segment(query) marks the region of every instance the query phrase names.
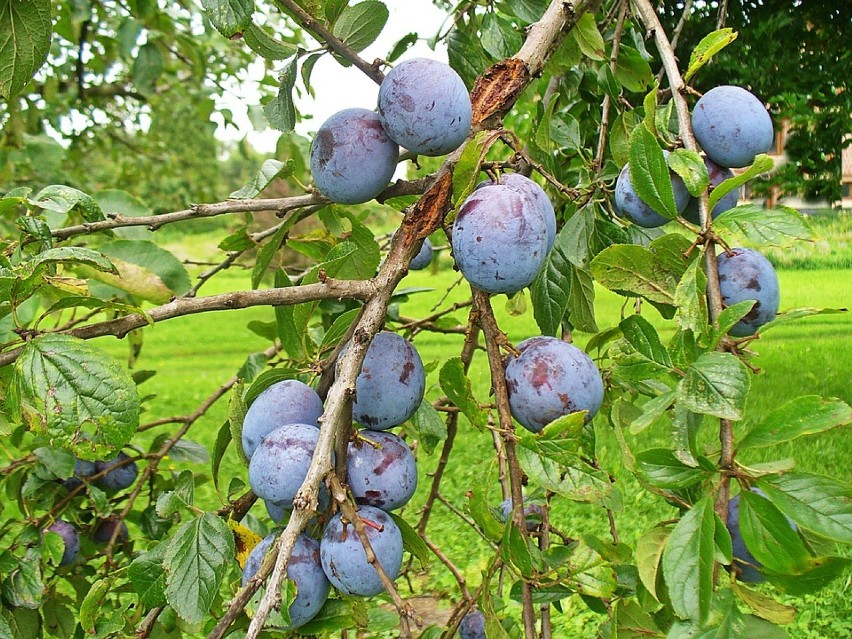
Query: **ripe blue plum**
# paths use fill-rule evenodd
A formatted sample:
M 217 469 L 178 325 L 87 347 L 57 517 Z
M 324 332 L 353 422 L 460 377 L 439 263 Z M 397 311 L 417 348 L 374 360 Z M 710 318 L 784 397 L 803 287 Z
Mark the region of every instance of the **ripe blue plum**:
M 670 219 L 654 209 L 639 197 L 632 183 L 629 169 L 631 165 L 627 164 L 622 168 L 617 180 L 615 191 L 615 206 L 619 216 L 628 218 L 638 225 L 647 228 L 655 228 L 667 223 Z M 685 209 L 691 197 L 682 179 L 674 172 L 670 171 L 671 182 L 676 208 L 679 214 Z M 664 156 L 668 157 L 668 152 L 664 152 Z
M 412 451 L 402 439 L 391 433 L 378 431 L 362 430 L 358 441 L 349 444 L 347 460 L 347 481 L 354 498 L 358 504 L 373 506 L 386 511 L 394 510 L 402 507 L 410 500 L 417 486 L 417 467 Z
M 242 444 L 246 457 L 250 459 L 263 438 L 276 429 L 289 423 L 302 423 L 318 426 L 318 420 L 323 412 L 322 400 L 312 388 L 297 380 L 284 380 L 268 387 L 257 397 L 248 409 L 242 426 Z
M 515 419 L 531 432 L 539 432 L 550 422 L 564 415 L 581 410 L 589 410 L 588 419 L 593 417 L 602 404 L 604 392 L 603 384 L 599 370 L 589 356 L 577 347 L 552 337 L 532 337 L 518 344 L 519 356 L 511 358 L 506 367 L 506 380 L 509 393 L 510 408 Z
M 475 190 L 463 203 L 453 224 L 452 245 L 455 262 L 465 279 L 474 286 L 489 293 L 514 293 L 529 285 L 535 278 L 547 255 L 550 245 L 548 224 L 543 213 L 530 197 L 508 185 L 496 184 Z
M 283 508 L 291 509 L 293 500 L 306 477 L 319 436 L 319 430 L 314 425 L 294 423 L 283 426 L 271 432 L 259 445 L 249 463 L 249 483 L 256 495 L 265 500 L 275 502 Z
M 720 287 L 723 303 L 728 306 L 747 300 L 756 300 L 752 310 L 739 322 L 732 327 L 729 332 L 732 336 L 741 337 L 752 335 L 762 326 L 775 318 L 780 302 L 780 291 L 776 273 L 770 261 L 760 253 L 751 249 L 735 248 L 728 253 L 723 253 L 718 256 L 718 268 Z
M 554 208 L 545 191 L 535 182 L 529 178 L 519 173 L 507 173 L 500 176 L 499 184 L 515 189 L 531 199 L 534 204 L 543 215 L 547 226 L 548 238 L 548 251 L 553 247 L 556 235 L 556 220 Z M 477 189 L 498 184 L 492 181 L 486 181 L 477 185 Z
M 744 583 L 759 583 L 766 580 L 760 571 L 762 565 L 747 548 L 740 529 L 740 495 L 738 494 L 729 500 L 727 526 L 732 542 L 732 553 L 737 573 L 737 579 Z M 766 494 L 758 488 L 752 488 L 751 491 L 766 499 Z M 793 530 L 797 529 L 796 524 L 788 518 L 788 522 Z
M 389 138 L 381 123 L 377 114 L 366 109 L 352 108 L 335 113 L 319 129 L 312 143 L 310 163 L 313 180 L 322 194 L 335 202 L 346 204 L 354 204 L 366 202 L 376 197 L 388 184 L 396 168 L 399 151 L 398 145 Z
M 724 85 L 711 89 L 700 98 L 693 109 L 692 124 L 696 140 L 710 159 L 723 167 L 735 168 L 744 167 L 752 163 L 756 155 L 770 150 L 774 136 L 772 121 L 769 114 L 761 101 L 750 92 L 738 86 Z
M 59 565 L 62 566 L 73 563 L 76 559 L 79 552 L 80 546 L 79 536 L 75 527 L 67 521 L 61 520 L 57 520 L 46 530 L 59 534 L 64 543 L 64 551 Z
M 730 169 L 720 166 L 705 156 L 704 161 L 709 176 L 711 189 L 716 187 L 722 182 L 734 176 L 733 172 Z M 714 207 L 711 215 L 713 219 L 719 216 L 721 213 L 737 206 L 739 195 L 739 189 L 734 189 L 723 197 Z M 682 214 L 685 219 L 696 224 L 700 224 L 698 198 L 692 197 L 689 201 Z
M 320 564 L 320 545 L 316 540 L 304 534 L 300 534 L 297 538 L 287 565 L 287 578 L 295 582 L 297 591 L 296 597 L 289 607 L 290 625 L 286 628 L 291 629 L 301 627 L 315 617 L 327 600 L 331 586 Z M 258 543 L 247 558 L 242 577 L 243 587 L 256 574 L 262 564 L 265 555 L 275 540 L 277 534 L 271 534 Z
M 117 491 L 131 486 L 134 482 L 138 474 L 138 467 L 136 462 L 122 463 L 130 457 L 121 451 L 113 460 L 101 461 L 95 462 L 95 474 L 107 471 L 107 473 L 99 478 L 95 481 L 96 485 L 101 488 L 108 491 Z
M 92 537 L 93 541 L 98 544 L 104 544 L 108 543 L 116 529 L 118 529 L 116 540 L 117 544 L 129 540 L 129 531 L 124 521 L 117 518 L 110 518 L 101 522 L 94 531 Z
M 420 155 L 437 156 L 451 152 L 461 145 L 470 131 L 472 116 L 472 107 L 468 92 L 460 76 L 449 66 L 439 61 L 423 58 L 415 58 L 400 63 L 386 75 L 379 89 L 378 112 L 381 122 L 391 139 L 406 149 Z
M 340 512 L 330 520 L 325 529 L 320 544 L 321 561 L 323 569 L 330 582 L 344 594 L 367 597 L 377 595 L 385 590 L 376 571 L 368 561 L 361 540 L 352 524 L 344 521 Z M 379 562 L 389 578 L 393 580 L 398 576 L 402 563 L 403 550 L 402 535 L 397 525 L 389 515 L 380 509 L 362 505 L 357 513 L 365 523 L 366 534 Z
M 425 373 L 421 358 L 412 344 L 395 333 L 384 331 L 375 335 L 369 347 L 356 383 L 356 393 L 353 402 L 353 419 L 371 430 L 386 430 L 402 423 L 412 416 L 422 401 L 425 389 Z
M 526 526 L 528 530 L 534 530 L 542 524 L 543 509 L 542 505 L 535 503 L 525 502 L 524 513 Z M 499 505 L 499 509 L 500 517 L 503 522 L 508 522 L 513 509 L 513 501 L 510 496 Z
M 459 635 L 460 639 L 486 639 L 485 628 L 485 619 L 483 613 L 478 610 L 472 610 L 465 615 L 459 626 Z
M 96 467 L 95 462 L 76 459 L 74 472 L 73 476 L 66 479 L 61 482 L 64 487 L 69 491 L 71 491 L 82 485 L 83 481 L 81 480 L 87 478 L 96 473 Z
M 424 238 L 421 248 L 411 261 L 409 265 L 410 270 L 422 270 L 428 267 L 432 261 L 433 253 L 433 247 L 429 238 Z

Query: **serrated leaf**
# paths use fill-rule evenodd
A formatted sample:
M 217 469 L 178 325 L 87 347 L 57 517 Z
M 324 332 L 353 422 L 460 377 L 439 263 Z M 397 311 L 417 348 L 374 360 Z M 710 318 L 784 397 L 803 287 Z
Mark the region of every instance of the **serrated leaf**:
M 578 268 L 571 265 L 568 272 L 570 277 L 568 320 L 575 330 L 590 333 L 596 333 L 598 329 L 595 318 L 595 310 L 594 303 L 595 297 L 594 280 L 587 270 Z
M 44 188 L 32 198 L 28 198 L 28 202 L 33 206 L 60 214 L 65 215 L 73 211 L 78 212 L 85 221 L 90 222 L 104 220 L 103 212 L 97 202 L 86 193 L 65 185 L 51 185 Z
M 477 429 L 484 430 L 487 426 L 487 415 L 480 407 L 472 392 L 470 380 L 464 372 L 464 365 L 459 356 L 447 360 L 439 372 L 439 382 L 442 389 L 449 399 L 454 403 Z
M 809 239 L 812 233 L 801 213 L 789 207 L 779 206 L 768 209 L 753 204 L 749 204 L 729 209 L 714 219 L 714 226 L 719 233 L 733 233 L 744 237 L 757 244 L 784 247 L 803 239 Z
M 191 623 L 199 623 L 205 618 L 219 590 L 222 580 L 229 570 L 234 557 L 234 545 L 233 536 L 226 523 L 212 513 L 204 513 L 199 517 L 183 524 L 168 545 L 164 559 L 167 572 L 166 598 L 169 604 L 181 618 Z
M 252 15 L 255 9 L 254 0 L 202 0 L 202 4 L 212 24 L 224 37 L 229 38 L 246 30 L 251 26 Z
M 663 554 L 662 567 L 672 606 L 676 614 L 681 618 L 697 622 L 705 620 L 709 613 L 713 591 L 714 539 L 715 520 L 712 500 L 708 497 L 704 497 L 691 508 L 680 520 L 672 531 Z
M 543 335 L 556 336 L 560 329 L 561 325 L 569 306 L 570 301 L 571 279 L 569 274 L 573 266 L 568 260 L 566 245 L 572 232 L 566 225 L 558 234 L 553 247 L 530 288 L 534 317 Z
M 500 136 L 494 132 L 485 130 L 477 133 L 469 140 L 463 149 L 453 173 L 453 188 L 452 199 L 454 206 L 457 206 L 469 196 L 475 187 L 482 163 L 491 147 Z
M 654 598 L 660 601 L 657 592 L 657 581 L 661 559 L 671 532 L 671 528 L 663 527 L 656 527 L 647 532 L 637 541 L 635 553 L 635 561 L 641 581 Z
M 773 623 L 781 625 L 786 625 L 791 623 L 795 620 L 796 614 L 796 608 L 785 605 L 768 596 L 750 589 L 746 587 L 738 581 L 735 581 L 731 584 L 734 594 L 758 616 Z M 747 636 L 759 636 L 750 634 Z
M 630 433 L 634 435 L 637 434 L 655 422 L 675 401 L 677 394 L 675 390 L 664 393 L 648 401 L 641 407 L 643 412 L 641 416 L 633 420 L 630 426 Z
M 687 189 L 692 196 L 699 197 L 708 188 L 709 182 L 709 176 L 706 165 L 699 154 L 695 151 L 684 149 L 677 149 L 669 153 L 667 160 L 669 167 L 682 178 Z
M 580 49 L 585 56 L 593 60 L 602 61 L 606 59 L 605 47 L 603 38 L 598 29 L 594 14 L 591 12 L 585 12 L 577 21 L 570 34 L 576 41 Z
M 585 543 L 580 543 L 571 555 L 567 565 L 572 582 L 579 593 L 592 597 L 607 598 L 611 596 L 615 590 L 617 585 L 615 573 L 612 566 L 597 552 Z
M 253 289 L 257 289 L 271 262 L 274 257 L 280 249 L 281 245 L 295 222 L 296 216 L 292 216 L 280 226 L 274 234 L 263 246 L 258 253 L 252 272 L 251 283 Z
M 421 536 L 401 517 L 393 513 L 389 513 L 394 522 L 396 523 L 402 535 L 403 544 L 405 549 L 418 559 L 421 568 L 426 568 L 430 562 L 431 556 L 431 552 Z
M 0 69 L 0 94 L 8 101 L 22 91 L 46 60 L 49 52 L 53 32 L 51 10 L 52 4 L 50 0 L 29 0 L 25 2 L 19 1 L 6 2 L 0 12 L 0 60 L 4 61 Z
M 377 0 L 366 0 L 359 3 L 345 8 L 338 17 L 332 30 L 333 34 L 345 42 L 352 49 L 358 53 L 374 42 L 384 28 L 389 16 L 388 8 L 381 2 Z
M 828 556 L 826 557 L 814 557 L 809 559 L 807 569 L 794 575 L 783 575 L 769 572 L 765 573 L 770 582 L 782 589 L 790 595 L 797 596 L 814 593 L 822 589 L 835 579 L 843 575 L 852 564 L 852 559 L 846 557 Z
M 675 489 L 688 487 L 704 480 L 709 477 L 709 473 L 704 468 L 687 466 L 677 458 L 673 451 L 667 449 L 657 448 L 643 451 L 636 455 L 638 474 L 646 481 L 656 487 L 666 489 Z
M 655 328 L 644 317 L 634 314 L 624 319 L 619 325 L 625 338 L 637 352 L 647 359 L 656 363 L 663 367 L 668 368 L 672 366 L 670 355 L 661 342 Z
M 664 216 L 671 218 L 677 217 L 678 212 L 674 197 L 670 172 L 663 151 L 654 135 L 653 135 L 644 124 L 635 128 L 630 138 L 629 163 L 630 181 L 639 198 L 655 211 Z
M 165 556 L 166 544 L 159 544 L 155 549 L 141 554 L 134 559 L 128 569 L 128 577 L 141 601 L 145 606 L 151 608 L 164 606 L 166 602 L 165 592 L 166 586 L 166 571 L 163 564 Z
M 609 139 L 609 148 L 613 158 L 618 167 L 628 163 L 629 159 L 629 143 L 630 137 L 637 123 L 637 118 L 635 112 L 631 111 L 626 111 L 618 115 L 612 124 Z
M 772 158 L 765 154 L 758 154 L 751 165 L 733 177 L 725 180 L 715 187 L 710 194 L 708 206 L 708 210 L 712 211 L 716 205 L 723 197 L 759 175 L 770 171 L 774 165 Z
M 789 309 L 778 314 L 774 320 L 766 324 L 759 329 L 762 335 L 768 330 L 802 318 L 817 315 L 845 313 L 849 309 L 843 308 L 836 309 L 830 308 L 799 307 L 799 308 Z
M 677 306 L 676 321 L 683 330 L 690 330 L 696 335 L 701 335 L 706 331 L 708 324 L 708 318 L 706 300 L 706 276 L 703 269 L 703 259 L 696 259 L 678 283 L 675 293 L 675 305 Z
M 621 45 L 616 63 L 615 77 L 627 91 L 638 93 L 645 91 L 652 82 L 654 78 L 649 62 L 633 47 Z
M 144 95 L 149 95 L 153 93 L 156 81 L 163 72 L 164 68 L 164 61 L 162 53 L 157 45 L 153 41 L 149 41 L 141 46 L 133 61 L 131 72 L 131 78 L 138 92 Z
M 28 342 L 16 363 L 15 371 L 17 391 L 30 427 L 48 434 L 56 445 L 64 445 L 81 454 L 88 452 L 85 458 L 92 458 L 94 446 L 98 446 L 102 457 L 123 447 L 135 434 L 139 421 L 140 402 L 136 386 L 129 374 L 115 360 L 84 340 L 61 334 L 47 334 L 39 336 Z
M 230 430 L 231 438 L 236 444 L 236 448 L 240 461 L 246 466 L 248 466 L 248 460 L 242 446 L 242 426 L 247 410 L 247 403 L 248 399 L 243 399 L 243 392 L 244 386 L 242 382 L 238 382 L 232 389 L 229 401 L 228 414 L 228 422 Z M 267 372 L 272 373 L 275 369 Z
M 504 525 L 496 519 L 486 500 L 486 496 L 481 489 L 481 485 L 474 484 L 472 489 L 468 495 L 467 510 L 471 517 L 485 535 L 486 537 L 495 542 L 501 541 L 504 533 Z
M 447 41 L 448 57 L 450 66 L 460 75 L 468 88 L 472 87 L 477 77 L 488 65 L 487 59 L 478 43 L 475 43 L 465 31 L 455 28 L 450 31 Z
M 294 55 L 297 51 L 296 45 L 279 40 L 268 34 L 264 28 L 255 24 L 251 24 L 243 33 L 243 38 L 245 42 L 250 49 L 262 57 L 268 60 L 277 61 L 284 60 Z
M 612 487 L 606 473 L 587 464 L 578 457 L 573 464 L 559 464 L 552 460 L 524 447 L 518 447 L 517 454 L 519 463 L 532 482 L 541 487 L 573 501 L 593 503 L 605 498 L 610 494 Z
M 287 163 L 276 160 L 269 159 L 264 161 L 258 172 L 251 181 L 238 190 L 231 193 L 229 197 L 233 199 L 251 199 L 256 197 L 275 179 L 280 176 L 285 177 L 292 174 L 294 164 L 291 158 Z
M 643 100 L 644 113 L 643 122 L 647 128 L 652 134 L 657 135 L 656 124 L 656 120 L 657 102 L 659 83 L 655 81 L 652 89 L 648 92 Z
M 520 48 L 523 43 L 523 39 L 521 35 L 510 22 L 495 12 L 489 12 L 484 15 L 481 30 L 481 40 L 482 48 L 493 57 L 500 60 L 513 56 Z
M 412 434 L 418 440 L 419 444 L 427 454 L 431 454 L 439 443 L 447 438 L 447 430 L 446 425 L 439 412 L 428 401 L 424 399 L 410 420 L 412 428 L 406 430 Z
M 38 609 L 43 601 L 45 588 L 38 548 L 31 548 L 24 557 L 2 580 L 2 593 L 4 598 L 11 606 L 30 609 Z
M 739 450 L 769 446 L 782 442 L 790 441 L 803 436 L 815 434 L 835 428 L 852 424 L 852 408 L 845 402 L 839 399 L 825 399 L 815 395 L 798 397 L 771 412 L 762 423 L 753 428 L 738 445 Z
M 731 27 L 714 31 L 704 37 L 692 51 L 688 67 L 683 80 L 687 83 L 691 77 L 717 53 L 737 38 L 738 34 Z
M 294 130 L 296 121 L 295 108 L 292 93 L 297 77 L 297 60 L 295 56 L 280 75 L 280 81 L 279 90 L 275 98 L 263 105 L 263 111 L 271 127 L 279 131 L 288 132 Z
M 557 236 L 554 246 L 560 246 L 565 258 L 578 268 L 588 268 L 592 241 L 595 234 L 595 207 L 589 204 L 580 209 L 567 220 Z
M 92 632 L 95 628 L 98 621 L 102 618 L 104 601 L 112 588 L 113 582 L 112 578 L 98 579 L 88 590 L 81 605 L 79 616 L 81 628 L 88 632 Z
M 796 574 L 805 570 L 809 559 L 809 553 L 797 533 L 783 514 L 767 499 L 751 491 L 742 491 L 739 496 L 739 526 L 746 546 L 756 559 L 760 563 L 767 569 L 785 574 Z
M 738 420 L 742 418 L 750 383 L 750 375 L 745 365 L 731 353 L 710 352 L 702 355 L 687 369 L 686 375 L 678 385 L 679 401 L 688 409 L 696 413 L 713 415 L 725 419 Z

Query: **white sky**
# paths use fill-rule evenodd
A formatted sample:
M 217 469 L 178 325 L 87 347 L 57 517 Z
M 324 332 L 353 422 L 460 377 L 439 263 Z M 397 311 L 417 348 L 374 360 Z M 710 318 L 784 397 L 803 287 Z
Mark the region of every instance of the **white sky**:
M 297 108 L 304 114 L 312 114 L 314 118 L 297 124 L 296 131 L 309 136 L 332 114 L 345 108 L 358 107 L 374 109 L 376 105 L 378 86 L 355 67 L 343 67 L 329 54 L 318 61 L 312 72 L 311 82 L 315 95 L 312 99 L 305 91 L 296 100 Z M 448 15 L 436 7 L 431 0 L 384 0 L 389 10 L 389 19 L 379 38 L 359 55 L 368 61 L 387 56 L 394 44 L 409 32 L 417 32 L 421 39 L 403 55 L 401 60 L 416 57 L 428 57 L 447 62 L 447 51 L 444 43 L 439 43 L 435 51 L 431 50 L 426 41 L 439 32 Z M 248 107 L 259 104 L 259 97 L 255 90 L 255 82 L 247 82 L 221 97 L 219 107 L 231 110 L 238 129 L 223 126 L 221 117 L 213 115 L 219 126 L 216 136 L 223 140 L 240 140 L 247 135 L 250 143 L 260 152 L 267 153 L 274 151 L 279 132 L 269 129 L 255 131 L 247 115 Z M 301 76 L 297 82 L 297 89 L 301 84 Z

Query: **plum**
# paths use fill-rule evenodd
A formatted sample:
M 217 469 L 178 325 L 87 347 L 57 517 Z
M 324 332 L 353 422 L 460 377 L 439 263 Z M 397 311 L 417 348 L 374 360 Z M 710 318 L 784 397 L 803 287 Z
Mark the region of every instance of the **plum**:
M 64 544 L 64 551 L 61 559 L 59 565 L 62 566 L 70 564 L 76 560 L 80 547 L 80 543 L 79 536 L 75 527 L 69 522 L 62 520 L 57 520 L 46 529 L 57 534 L 62 538 Z
M 671 220 L 654 209 L 639 197 L 632 184 L 629 169 L 630 165 L 626 164 L 622 169 L 616 181 L 615 196 L 615 202 L 616 210 L 620 217 L 628 218 L 638 225 L 647 228 L 659 227 Z M 671 183 L 677 212 L 683 212 L 691 197 L 681 177 L 670 170 Z M 668 152 L 664 150 L 664 156 L 668 157 Z
M 287 565 L 287 578 L 295 582 L 297 593 L 289 608 L 290 624 L 287 628 L 292 629 L 302 626 L 315 617 L 327 600 L 331 586 L 323 571 L 320 561 L 320 546 L 316 540 L 304 534 L 300 534 L 297 538 Z M 242 587 L 259 571 L 266 553 L 275 541 L 277 535 L 273 533 L 258 543 L 247 558 L 242 577 Z
M 729 332 L 731 336 L 742 337 L 752 335 L 762 326 L 774 319 L 779 306 L 779 284 L 774 268 L 767 258 L 755 250 L 743 248 L 733 248 L 730 252 L 721 254 L 717 257 L 720 288 L 723 302 L 727 307 L 746 300 L 756 300 L 752 310 L 739 322 L 732 327 Z
M 529 285 L 535 278 L 547 255 L 550 244 L 548 226 L 543 213 L 532 199 L 517 189 L 507 185 L 497 184 L 476 190 L 464 201 L 453 224 L 452 245 L 455 262 L 465 279 L 474 286 L 489 293 L 514 293 Z
M 86 479 L 96 473 L 96 466 L 95 462 L 76 459 L 74 472 L 73 476 L 66 479 L 61 482 L 64 487 L 70 492 L 83 484 L 83 479 Z
M 106 474 L 95 480 L 97 486 L 107 491 L 117 491 L 131 486 L 134 482 L 138 474 L 138 467 L 135 461 L 127 464 L 122 463 L 129 458 L 124 452 L 120 452 L 115 458 L 105 461 L 99 461 L 95 463 L 95 475 L 107 470 Z
M 706 157 L 703 159 L 709 175 L 711 189 L 716 187 L 722 182 L 734 176 L 733 172 L 729 169 L 721 166 Z M 739 195 L 739 189 L 734 189 L 723 197 L 714 207 L 711 215 L 714 220 L 717 217 L 722 213 L 737 206 Z M 682 214 L 685 219 L 696 224 L 700 224 L 698 198 L 692 197 L 689 201 Z
M 429 238 L 425 238 L 419 251 L 410 262 L 409 267 L 410 270 L 422 270 L 428 267 L 431 262 L 433 254 L 433 248 Z
M 460 623 L 459 628 L 459 635 L 460 639 L 486 639 L 485 628 L 485 619 L 482 612 L 475 609 L 466 614 Z
M 375 335 L 369 347 L 356 382 L 356 392 L 353 401 L 353 418 L 362 425 L 373 430 L 386 430 L 402 423 L 411 417 L 420 405 L 425 391 L 425 373 L 421 359 L 415 347 L 402 337 L 392 332 L 383 331 Z M 347 344 L 341 355 L 349 348 Z
M 369 597 L 383 592 L 384 588 L 375 569 L 368 561 L 360 538 L 352 524 L 343 520 L 342 513 L 338 513 L 329 522 L 324 531 L 320 545 L 321 562 L 324 572 L 333 585 L 343 593 L 349 595 Z M 380 509 L 369 506 L 361 506 L 357 514 L 365 523 L 366 534 L 379 562 L 390 579 L 394 580 L 399 573 L 402 564 L 403 548 L 401 532 L 391 516 Z
M 536 503 L 524 502 L 524 513 L 527 530 L 534 530 L 542 524 L 543 509 L 542 505 Z M 506 522 L 508 521 L 513 509 L 513 501 L 510 496 L 500 504 L 498 508 L 501 521 Z
M 316 186 L 324 196 L 335 202 L 346 204 L 354 204 L 366 202 L 376 197 L 388 184 L 396 169 L 399 152 L 398 145 L 388 137 L 376 113 L 362 108 L 350 108 L 337 112 L 326 120 L 318 131 L 312 143 L 310 163 L 312 176 Z
M 472 116 L 472 107 L 468 92 L 461 77 L 449 66 L 438 61 L 424 58 L 414 58 L 400 63 L 386 75 L 379 89 L 378 112 L 381 122 L 391 139 L 413 153 L 429 156 L 438 156 L 451 152 L 462 144 L 470 131 Z
M 756 155 L 770 150 L 774 137 L 773 125 L 769 114 L 761 101 L 750 92 L 738 86 L 724 85 L 711 89 L 700 98 L 693 109 L 692 124 L 696 140 L 709 158 L 720 166 L 732 168 L 745 167 L 753 162 Z
M 386 511 L 394 510 L 402 507 L 410 500 L 417 486 L 417 469 L 414 457 L 406 442 L 392 433 L 365 430 L 360 433 L 359 439 L 349 444 L 347 460 L 347 482 L 357 503 L 377 507 Z
M 129 531 L 124 521 L 114 517 L 102 521 L 93 532 L 92 538 L 95 543 L 100 544 L 104 544 L 108 543 L 116 529 L 119 529 L 116 538 L 117 543 L 121 543 L 129 540 Z
M 312 388 L 297 380 L 284 380 L 268 386 L 250 405 L 243 421 L 242 434 L 242 444 L 246 457 L 250 459 L 263 438 L 277 428 L 290 423 L 302 423 L 318 426 L 318 420 L 323 412 L 322 400 Z
M 554 208 L 545 191 L 535 182 L 529 178 L 519 173 L 507 173 L 500 176 L 499 182 L 487 181 L 477 184 L 477 189 L 498 184 L 504 185 L 516 190 L 529 197 L 544 217 L 548 234 L 548 251 L 553 247 L 556 235 L 556 220 Z
M 249 463 L 249 483 L 256 495 L 265 500 L 275 502 L 282 508 L 292 508 L 292 502 L 305 479 L 321 432 L 314 425 L 295 423 L 283 426 L 273 431 L 265 437 L 256 450 Z
M 737 572 L 737 579 L 744 583 L 759 583 L 766 580 L 760 571 L 762 565 L 747 548 L 740 529 L 740 511 L 739 507 L 740 495 L 738 494 L 729 500 L 728 509 L 727 527 L 731 536 L 732 546 L 732 553 Z M 750 488 L 751 491 L 766 499 L 766 495 L 760 488 Z M 793 530 L 797 529 L 796 524 L 788 518 L 788 522 Z
M 506 376 L 511 412 L 515 419 L 531 432 L 538 433 L 550 422 L 564 415 L 581 410 L 589 410 L 588 419 L 593 417 L 602 404 L 604 391 L 603 384 L 599 370 L 589 356 L 574 345 L 552 337 L 532 337 L 518 344 L 519 356 L 510 358 L 506 368 Z

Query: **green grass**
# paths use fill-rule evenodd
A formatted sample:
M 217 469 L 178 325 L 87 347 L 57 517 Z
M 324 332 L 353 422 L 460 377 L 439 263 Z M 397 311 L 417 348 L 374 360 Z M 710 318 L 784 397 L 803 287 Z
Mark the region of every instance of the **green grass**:
M 143 420 L 192 412 L 202 401 L 239 368 L 248 354 L 264 349 L 268 343 L 245 328 L 250 320 L 273 321 L 272 309 L 255 309 L 210 313 L 171 320 L 145 330 L 144 346 L 136 368 L 155 369 L 159 372 L 140 389 L 151 395 Z M 748 408 L 751 419 L 737 426 L 737 433 L 744 433 L 750 422 L 795 396 L 812 393 L 852 400 L 852 348 L 852 317 L 846 314 L 815 316 L 780 327 L 754 343 L 755 363 L 764 371 L 753 379 Z M 449 469 L 441 488 L 445 496 L 463 509 L 470 488 L 485 489 L 495 504 L 501 500 L 490 436 L 477 431 L 463 419 Z M 617 517 L 621 537 L 628 542 L 673 512 L 661 499 L 642 491 L 620 464 L 617 443 L 607 428 L 598 427 L 598 457 L 617 478 L 623 505 Z M 748 463 L 795 456 L 799 470 L 844 476 L 852 446 L 847 433 L 835 431 L 807 440 L 765 449 L 742 460 Z M 782 309 L 802 306 L 837 307 L 849 305 L 849 271 L 821 269 L 817 270 L 781 270 Z M 837 621 L 851 618 L 849 576 L 820 593 L 803 599 L 802 614 L 789 632 L 796 639 L 849 636 L 836 628 Z M 476 535 L 439 504 L 427 532 L 463 570 L 470 583 L 477 584 L 489 553 Z M 432 287 L 434 291 L 412 295 L 400 310 L 405 316 L 427 315 L 457 276 L 449 267 L 447 255 L 442 253 L 440 271 L 411 273 L 401 286 Z M 603 510 L 598 506 L 555 500 L 553 521 L 569 535 L 592 534 L 608 536 L 608 524 Z M 563 614 L 553 613 L 558 637 L 590 637 L 599 620 L 576 597 L 566 601 Z M 440 362 L 460 353 L 462 337 L 420 333 L 414 341 L 425 363 Z M 493 299 L 500 323 L 514 343 L 539 332 L 529 309 L 519 317 L 505 314 L 505 296 Z M 193 428 L 187 436 L 212 450 L 218 428 L 226 418 L 227 402 L 221 400 Z M 421 481 L 417 494 L 404 514 L 409 521 L 415 523 L 437 461 L 438 454 L 419 456 Z M 616 324 L 625 310 L 619 297 L 599 288 L 596 304 L 600 328 Z M 436 561 L 429 575 L 416 580 L 417 594 L 453 592 L 455 583 Z M 488 401 L 490 382 L 484 357 L 478 353 L 470 375 L 479 401 Z M 247 287 L 246 272 L 226 272 L 201 291 L 206 294 Z M 247 479 L 232 446 L 222 465 L 223 486 L 232 478 Z M 212 509 L 220 505 L 209 480 L 198 489 L 199 506 Z M 665 445 L 667 434 L 661 429 L 644 433 L 635 446 Z M 126 346 L 114 339 L 104 337 L 97 342 L 121 358 L 125 356 Z M 171 469 L 191 468 L 199 478 L 209 477 L 209 467 L 169 461 Z M 672 331 L 650 306 L 644 314 L 667 335 Z M 439 395 L 436 370 L 427 377 L 428 396 L 433 399 Z M 263 528 L 266 514 L 258 504 L 248 522 Z M 465 298 L 464 285 L 451 291 L 447 303 Z M 164 428 L 152 430 L 135 442 L 143 447 Z M 708 431 L 703 439 L 710 452 L 715 445 L 713 433 Z M 191 249 L 195 253 L 207 245 L 202 235 Z M 463 324 L 467 316 L 463 309 L 453 315 Z M 576 340 L 582 347 L 590 336 L 577 334 Z

